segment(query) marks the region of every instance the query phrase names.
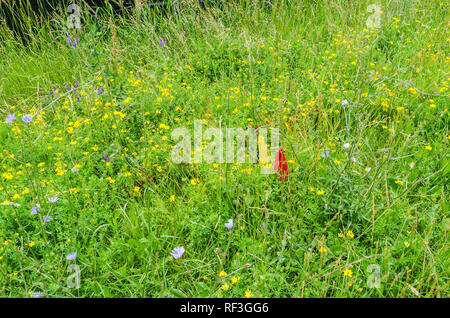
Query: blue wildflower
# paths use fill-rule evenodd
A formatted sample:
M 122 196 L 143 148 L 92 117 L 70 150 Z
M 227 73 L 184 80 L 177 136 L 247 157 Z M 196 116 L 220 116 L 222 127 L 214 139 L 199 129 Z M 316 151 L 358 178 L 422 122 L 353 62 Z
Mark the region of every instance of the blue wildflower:
M 13 122 L 16 118 L 15 113 L 11 114 L 9 114 L 6 119 L 6 123 L 10 124 L 14 123 Z
M 67 260 L 75 260 L 77 256 L 77 252 L 72 252 L 74 253 L 71 253 L 66 256 Z
M 33 117 L 31 115 L 27 114 L 23 116 L 22 117 L 22 121 L 28 124 L 29 123 L 32 121 Z
M 182 246 L 178 247 L 176 247 L 172 250 L 171 255 L 176 259 L 178 259 L 182 257 L 185 251 L 184 247 Z
M 324 150 L 324 151 L 321 155 L 322 158 L 328 157 L 329 155 L 329 151 L 328 150 Z
M 233 219 L 229 219 L 228 222 L 229 223 L 225 223 L 225 227 L 231 230 L 233 227 Z
M 48 201 L 50 203 L 56 203 L 58 201 L 58 197 L 51 197 L 53 198 L 49 198 Z
M 33 207 L 32 207 L 31 211 L 31 215 L 34 215 L 38 213 L 39 211 L 39 207 L 35 206 Z

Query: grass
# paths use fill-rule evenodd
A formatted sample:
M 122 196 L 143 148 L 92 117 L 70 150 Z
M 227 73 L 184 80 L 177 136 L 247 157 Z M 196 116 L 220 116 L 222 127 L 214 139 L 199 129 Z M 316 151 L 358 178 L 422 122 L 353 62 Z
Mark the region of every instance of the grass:
M 39 27 L 24 19 L 28 41 L 15 40 L 4 25 L 0 33 L 0 177 L 0 294 L 5 297 L 29 297 L 41 292 L 43 297 L 449 297 L 448 204 L 448 91 L 449 73 L 448 4 L 441 1 L 379 1 L 381 27 L 367 28 L 366 21 L 373 13 L 366 11 L 372 1 L 241 1 L 203 8 L 190 1 L 167 14 L 145 8 L 123 17 L 104 10 L 92 11 L 82 5 L 82 29 L 67 29 L 65 10 L 41 20 Z M 173 129 L 193 126 L 194 120 L 202 120 L 207 127 L 278 127 L 289 168 L 289 176 L 283 183 L 277 174 L 263 175 L 256 164 L 174 164 L 170 159 Z M 170 253 L 177 245 L 186 248 L 182 259 L 174 259 Z M 80 267 L 80 288 L 72 288 L 75 279 L 73 263 Z M 79 37 L 79 45 L 69 48 L 65 34 Z M 4 120 L 13 112 L 17 119 L 10 125 Z M 20 120 L 25 113 L 33 116 L 29 124 Z M 229 218 L 235 222 L 232 231 L 224 227 Z M 71 252 L 78 252 L 75 261 L 65 258 Z M 38 206 L 38 214 L 31 214 L 31 208 Z

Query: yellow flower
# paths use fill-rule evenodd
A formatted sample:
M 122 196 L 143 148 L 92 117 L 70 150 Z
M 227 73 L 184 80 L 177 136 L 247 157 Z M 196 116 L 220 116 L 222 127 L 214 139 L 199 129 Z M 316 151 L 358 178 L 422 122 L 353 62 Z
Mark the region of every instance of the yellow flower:
M 352 277 L 353 273 L 352 270 L 347 268 L 347 269 L 344 270 L 343 273 L 344 276 Z
M 406 241 L 405 240 L 404 244 L 407 249 L 410 245 L 410 243 Z
M 424 147 L 426 148 L 425 149 L 429 151 L 433 150 L 432 149 L 432 147 L 428 145 Z
M 250 290 L 246 290 L 245 293 L 245 298 L 252 298 L 254 296 Z
M 13 175 L 9 173 L 6 172 L 2 174 L 2 177 L 8 180 L 11 180 L 13 177 Z
M 412 94 L 417 94 L 417 91 L 413 88 L 411 87 L 410 89 L 409 87 L 407 91 Z
M 238 277 L 233 276 L 232 280 L 231 278 L 231 283 L 233 284 L 237 283 L 240 279 L 240 276 Z
M 221 287 L 222 290 L 228 290 L 229 289 L 229 285 L 226 283 L 227 284 L 223 284 Z
M 346 234 L 346 236 L 350 238 L 354 238 L 354 234 L 350 229 Z
M 223 277 L 227 275 L 227 273 L 223 270 L 219 273 L 219 277 Z
M 399 186 L 403 186 L 404 185 L 404 181 L 400 180 L 396 180 L 395 183 L 401 185 Z
M 105 179 L 109 181 L 109 183 L 113 184 L 111 183 L 115 183 L 115 180 L 110 177 L 108 177 Z
M 326 251 L 326 247 L 325 246 L 321 246 L 319 249 L 320 254 L 321 253 L 325 253 Z
M 171 195 L 169 199 L 171 201 L 169 202 L 174 202 L 175 200 L 175 195 Z
M 317 195 L 323 195 L 324 194 L 324 190 L 318 190 L 317 193 Z

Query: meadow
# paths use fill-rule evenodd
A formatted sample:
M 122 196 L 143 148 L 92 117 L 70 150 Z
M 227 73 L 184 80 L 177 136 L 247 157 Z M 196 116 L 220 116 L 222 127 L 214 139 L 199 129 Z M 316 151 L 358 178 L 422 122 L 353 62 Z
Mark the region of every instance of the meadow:
M 164 11 L 144 6 L 119 16 L 105 9 L 91 10 L 80 1 L 80 28 L 71 28 L 65 7 L 35 23 L 19 12 L 27 33 L 26 40 L 15 37 L 0 19 L 0 296 L 4 297 L 227 297 L 449 297 L 448 186 L 449 127 L 449 5 L 446 1 L 342 0 L 317 1 L 237 0 L 202 7 L 192 0 Z M 278 128 L 285 161 L 271 174 L 260 174 L 261 163 L 174 163 L 170 153 L 176 142 L 170 134 L 178 127 L 193 129 L 194 121 L 202 121 L 205 127 Z M 205 141 L 200 148 L 191 147 L 194 155 L 209 145 Z

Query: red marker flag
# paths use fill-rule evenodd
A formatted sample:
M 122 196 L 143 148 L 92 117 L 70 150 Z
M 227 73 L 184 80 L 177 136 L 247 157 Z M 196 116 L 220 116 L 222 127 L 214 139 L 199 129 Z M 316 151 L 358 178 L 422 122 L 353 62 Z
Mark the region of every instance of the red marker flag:
M 282 148 L 280 148 L 276 156 L 274 166 L 274 171 L 280 170 L 280 181 L 285 181 L 285 180 L 289 174 L 287 162 Z

